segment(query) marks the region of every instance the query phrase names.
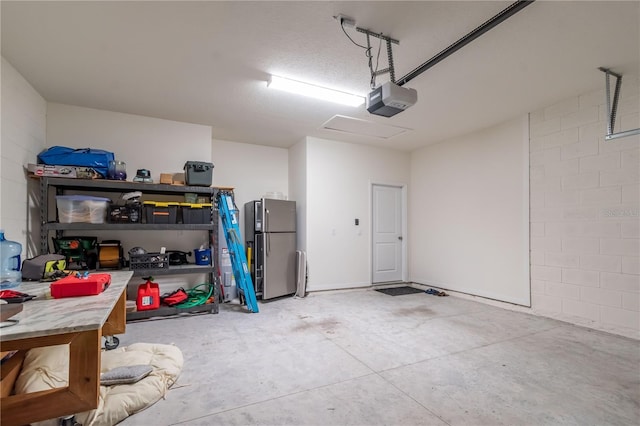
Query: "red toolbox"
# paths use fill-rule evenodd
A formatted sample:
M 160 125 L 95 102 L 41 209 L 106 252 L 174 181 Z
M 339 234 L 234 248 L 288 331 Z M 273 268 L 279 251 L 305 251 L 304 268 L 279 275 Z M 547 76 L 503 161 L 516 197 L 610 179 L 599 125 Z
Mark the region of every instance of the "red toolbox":
M 70 275 L 55 282 L 50 285 L 51 294 L 53 298 L 60 298 L 81 296 L 96 295 L 104 291 L 110 283 L 111 277 L 109 273 L 95 273 L 93 274 L 89 274 L 85 277 L 81 276 L 76 276 Z

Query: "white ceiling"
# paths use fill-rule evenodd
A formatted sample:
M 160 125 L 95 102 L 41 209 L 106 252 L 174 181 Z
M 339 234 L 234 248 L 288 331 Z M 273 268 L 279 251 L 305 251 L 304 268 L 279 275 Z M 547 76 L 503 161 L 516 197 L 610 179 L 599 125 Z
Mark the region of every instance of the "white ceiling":
M 418 90 L 418 104 L 391 118 L 372 116 L 365 109 L 340 106 L 268 89 L 265 82 L 272 73 L 365 95 L 369 90 L 369 73 L 364 50 L 350 43 L 332 16 L 342 13 L 355 19 L 357 25 L 401 40 L 392 50 L 398 79 L 509 5 L 505 1 L 441 2 L 368 1 L 226 2 L 23 2 L 1 1 L 2 54 L 47 101 L 213 126 L 213 138 L 240 142 L 288 147 L 308 136 L 408 150 L 487 127 L 577 94 L 604 87 L 604 74 L 596 69 L 601 65 L 622 73 L 638 72 L 640 59 L 639 2 L 581 2 L 537 1 L 405 85 Z M 411 129 L 391 138 L 375 138 L 321 128 L 335 114 Z M 352 29 L 348 33 L 361 44 L 366 43 L 364 35 Z M 379 68 L 387 67 L 384 45 Z

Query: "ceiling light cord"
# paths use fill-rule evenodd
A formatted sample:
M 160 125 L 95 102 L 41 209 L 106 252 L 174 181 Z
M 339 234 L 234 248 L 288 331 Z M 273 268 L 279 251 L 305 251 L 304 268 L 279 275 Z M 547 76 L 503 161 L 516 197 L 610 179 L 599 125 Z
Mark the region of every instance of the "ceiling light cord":
M 343 21 L 341 19 L 340 24 L 340 25 L 344 33 L 353 44 L 357 46 L 366 50 L 370 50 L 370 46 L 369 48 L 359 44 L 353 40 L 345 30 Z

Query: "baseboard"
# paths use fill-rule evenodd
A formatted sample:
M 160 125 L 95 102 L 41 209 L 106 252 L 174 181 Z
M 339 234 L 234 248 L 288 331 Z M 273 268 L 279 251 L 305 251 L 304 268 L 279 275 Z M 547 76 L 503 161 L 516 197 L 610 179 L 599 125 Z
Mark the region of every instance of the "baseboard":
M 341 284 L 333 283 L 321 284 L 319 285 L 307 284 L 307 292 L 329 291 L 338 290 L 361 289 L 367 287 L 371 287 L 371 283 L 367 282 L 356 282 L 354 283 L 339 283 Z

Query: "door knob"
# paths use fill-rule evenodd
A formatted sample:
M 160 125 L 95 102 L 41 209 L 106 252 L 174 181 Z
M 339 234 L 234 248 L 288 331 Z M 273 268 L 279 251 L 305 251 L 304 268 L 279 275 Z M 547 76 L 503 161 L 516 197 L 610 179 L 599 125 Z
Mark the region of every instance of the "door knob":
M 403 240 L 403 237 L 402 236 L 398 236 L 398 240 Z

